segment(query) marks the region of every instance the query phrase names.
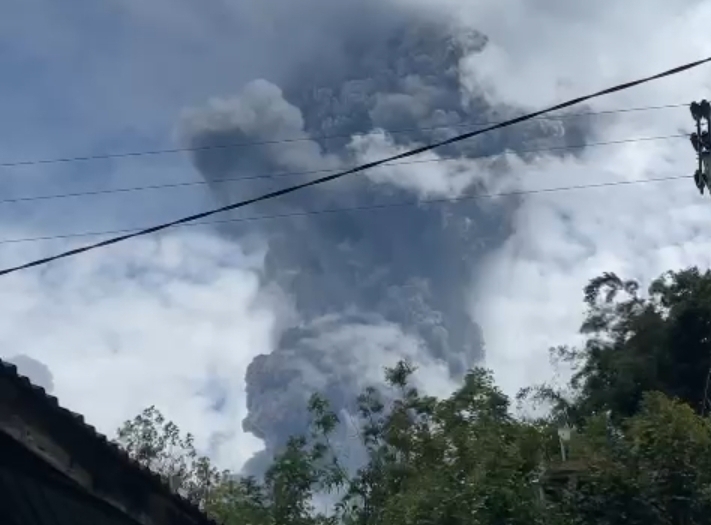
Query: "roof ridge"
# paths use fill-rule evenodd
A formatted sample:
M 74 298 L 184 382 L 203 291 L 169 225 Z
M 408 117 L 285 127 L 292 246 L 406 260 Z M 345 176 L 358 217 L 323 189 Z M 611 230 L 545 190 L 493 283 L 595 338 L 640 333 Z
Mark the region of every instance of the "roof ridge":
M 20 387 L 43 402 L 48 408 L 62 417 L 71 419 L 72 424 L 91 438 L 99 442 L 105 450 L 127 464 L 134 470 L 148 479 L 170 498 L 177 503 L 180 508 L 201 519 L 207 523 L 216 524 L 216 522 L 209 517 L 195 504 L 172 489 L 168 480 L 149 468 L 142 465 L 134 459 L 116 443 L 100 432 L 94 426 L 87 423 L 83 415 L 63 407 L 56 396 L 47 393 L 43 387 L 36 385 L 27 377 L 19 373 L 17 366 L 0 358 L 0 376 L 8 377 Z

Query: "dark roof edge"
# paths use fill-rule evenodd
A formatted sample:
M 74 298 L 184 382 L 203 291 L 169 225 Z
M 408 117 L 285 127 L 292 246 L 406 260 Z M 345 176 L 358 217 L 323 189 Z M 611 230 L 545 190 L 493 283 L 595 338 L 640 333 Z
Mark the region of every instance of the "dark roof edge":
M 136 462 L 117 444 L 111 441 L 104 435 L 98 432 L 95 427 L 86 423 L 82 415 L 71 411 L 61 406 L 57 398 L 49 394 L 41 387 L 35 385 L 26 377 L 18 373 L 16 366 L 0 359 L 0 375 L 10 379 L 21 391 L 33 397 L 35 401 L 39 401 L 58 416 L 66 420 L 79 432 L 98 443 L 104 452 L 122 462 L 138 475 L 145 479 L 157 492 L 165 496 L 174 503 L 176 507 L 201 523 L 218 525 L 195 505 L 185 498 L 171 490 L 166 480 L 156 473 Z

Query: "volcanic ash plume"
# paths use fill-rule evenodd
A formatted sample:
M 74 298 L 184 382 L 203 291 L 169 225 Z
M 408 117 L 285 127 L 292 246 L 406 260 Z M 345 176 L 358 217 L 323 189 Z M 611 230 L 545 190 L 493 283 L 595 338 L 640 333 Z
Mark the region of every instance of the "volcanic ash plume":
M 268 246 L 263 275 L 264 285 L 279 289 L 292 299 L 292 313 L 273 353 L 255 358 L 247 373 L 248 416 L 242 426 L 265 441 L 266 450 L 247 465 L 247 471 L 258 473 L 290 435 L 305 430 L 305 402 L 314 391 L 324 392 L 338 411 L 347 412 L 363 386 L 381 380 L 383 366 L 407 357 L 421 366 L 420 380 L 427 384 L 452 382 L 483 357 L 482 336 L 466 310 L 465 291 L 481 255 L 505 239 L 515 200 L 461 200 L 347 212 L 311 214 L 315 211 L 454 197 L 482 190 L 500 173 L 501 158 L 478 158 L 521 148 L 531 135 L 548 136 L 554 145 L 568 140 L 572 131 L 538 122 L 456 145 L 414 160 L 427 161 L 375 169 L 234 212 L 233 217 L 289 214 L 290 218 L 240 222 L 223 228 L 224 234 L 242 240 L 247 234 L 264 240 Z M 486 39 L 475 32 L 454 30 L 445 23 L 424 22 L 414 15 L 391 16 L 389 23 L 362 33 L 356 27 L 333 36 L 330 58 L 306 65 L 280 87 L 261 79 L 248 84 L 236 98 L 211 101 L 205 108 L 187 113 L 182 130 L 186 141 L 192 147 L 262 141 L 260 145 L 196 150 L 193 162 L 220 202 L 231 202 L 309 179 L 333 170 L 473 129 L 463 124 L 500 118 L 511 110 L 486 107 L 476 93 L 463 92 L 459 79 L 460 59 L 486 45 Z M 253 179 L 265 173 L 311 172 L 310 174 Z M 249 178 L 239 183 L 220 182 L 233 177 Z

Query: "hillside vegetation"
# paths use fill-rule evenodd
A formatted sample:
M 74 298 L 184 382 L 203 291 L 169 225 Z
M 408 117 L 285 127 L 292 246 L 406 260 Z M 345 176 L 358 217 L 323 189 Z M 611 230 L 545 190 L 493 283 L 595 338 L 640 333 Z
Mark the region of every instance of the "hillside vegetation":
M 553 348 L 552 355 L 575 372 L 563 390 L 549 385 L 533 385 L 520 393 L 519 401 L 535 402 L 546 408 L 546 415 L 533 420 L 512 415 L 512 402 L 495 386 L 491 373 L 484 369 L 471 369 L 459 389 L 446 399 L 428 398 L 411 385 L 412 366 L 405 362 L 385 371 L 388 395 L 372 387 L 357 399 L 359 414 L 354 434 L 367 452 L 367 462 L 355 473 L 343 468 L 328 438 L 341 422 L 317 393 L 310 401 L 311 433 L 293 437 L 261 481 L 220 471 L 197 454 L 191 438 L 168 421 L 153 406 L 119 429 L 118 442 L 138 461 L 164 475 L 176 489 L 201 507 L 218 522 L 227 525 L 426 525 L 645 524 L 698 524 L 711 522 L 711 422 L 704 414 L 706 384 L 711 354 L 711 273 L 692 269 L 661 275 L 644 294 L 636 283 L 608 273 L 592 280 L 584 291 L 587 314 L 581 330 L 586 342 L 581 348 Z M 326 509 L 315 501 L 335 501 Z

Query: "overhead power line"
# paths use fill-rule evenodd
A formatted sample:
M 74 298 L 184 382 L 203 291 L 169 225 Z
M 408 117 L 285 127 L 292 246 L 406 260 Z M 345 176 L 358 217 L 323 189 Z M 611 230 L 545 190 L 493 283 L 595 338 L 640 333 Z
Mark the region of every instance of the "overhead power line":
M 191 181 L 99 190 L 46 195 L 34 195 L 0 199 L 0 205 L 4 204 L 96 196 L 110 194 L 140 192 L 144 191 L 203 186 L 209 184 L 221 184 L 242 182 L 323 173 L 333 173 L 334 169 L 321 169 L 317 170 L 269 173 L 244 177 L 232 177 L 220 179 Z M 661 140 L 667 140 L 677 138 L 687 138 L 690 134 L 672 134 L 666 135 L 634 138 L 543 148 L 530 148 L 512 152 L 518 154 L 541 153 L 547 152 L 561 151 L 626 144 L 630 143 Z M 388 163 L 384 165 L 388 167 L 395 166 L 483 159 L 498 156 L 500 153 L 469 157 L 460 157 L 429 159 Z
M 349 134 L 313 135 L 258 141 L 246 141 L 224 144 L 216 144 L 201 146 L 188 146 L 184 147 L 88 155 L 39 159 L 29 159 L 0 162 L 0 168 L 8 168 L 41 165 L 116 159 L 164 155 L 221 149 L 226 149 L 308 141 L 344 138 L 351 138 L 355 133 Z M 686 106 L 686 104 L 668 104 L 663 105 L 629 108 L 623 108 L 610 110 L 581 112 L 549 117 L 535 117 L 535 119 L 546 120 L 564 120 L 580 117 L 672 109 Z M 419 131 L 431 131 L 441 129 L 452 129 L 468 127 L 500 125 L 500 121 L 479 121 L 424 127 L 416 127 L 386 130 L 388 134 L 394 135 Z
M 345 176 L 379 166 L 389 162 L 410 157 L 447 145 L 462 141 L 482 134 L 530 120 L 558 110 L 564 109 L 595 98 L 629 89 L 636 86 L 686 71 L 711 61 L 711 56 L 703 59 L 682 65 L 654 75 L 621 84 L 596 92 L 569 100 L 541 110 L 521 116 L 478 130 L 465 133 L 449 139 L 417 148 L 383 159 L 364 164 L 357 167 L 268 193 L 249 199 L 147 228 L 139 231 L 125 234 L 93 244 L 63 252 L 55 255 L 39 259 L 20 265 L 0 270 L 0 275 L 5 275 L 79 254 L 118 243 L 136 237 L 150 234 L 182 224 L 196 221 L 216 214 L 272 199 L 310 187 L 341 178 Z
M 481 199 L 543 194 L 577 190 L 585 190 L 609 187 L 629 186 L 634 185 L 678 180 L 691 178 L 689 175 L 617 181 L 546 188 L 531 190 L 523 190 L 506 192 L 467 194 L 458 197 L 412 200 L 399 202 L 304 211 L 279 214 L 187 223 L 178 224 L 172 227 L 193 227 L 235 223 L 252 222 L 293 218 L 316 215 L 365 211 L 373 211 L 424 205 L 455 203 Z M 110 235 L 115 235 L 142 231 L 144 228 L 132 228 L 89 232 L 85 232 L 10 239 L 0 239 L 0 245 L 7 244 L 24 243 Z

